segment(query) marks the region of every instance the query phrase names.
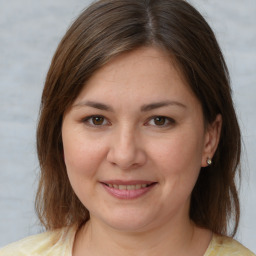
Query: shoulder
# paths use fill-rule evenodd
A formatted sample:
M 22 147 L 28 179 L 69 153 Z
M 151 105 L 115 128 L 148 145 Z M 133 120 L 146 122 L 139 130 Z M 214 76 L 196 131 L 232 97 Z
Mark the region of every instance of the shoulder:
M 36 255 L 40 256 L 63 255 L 71 256 L 72 252 L 73 241 L 75 236 L 76 231 L 76 227 L 70 227 L 68 228 L 64 228 L 52 231 L 45 232 L 37 235 L 31 236 L 14 243 L 8 245 L 0 249 L 0 256 L 29 256 Z
M 211 242 L 207 251 L 204 256 L 212 256 L 216 255 L 221 256 L 228 256 L 226 255 L 233 256 L 255 256 L 255 254 L 253 253 L 247 248 L 234 239 L 229 237 L 223 236 L 221 236 L 214 234 Z

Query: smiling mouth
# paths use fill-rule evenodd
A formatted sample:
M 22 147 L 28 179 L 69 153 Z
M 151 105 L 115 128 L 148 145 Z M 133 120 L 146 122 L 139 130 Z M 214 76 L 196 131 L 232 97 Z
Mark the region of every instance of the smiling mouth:
M 140 197 L 152 190 L 155 184 L 156 186 L 157 182 L 141 181 L 104 181 L 106 182 L 101 182 L 101 183 L 108 193 L 114 197 L 120 199 L 135 199 Z
M 137 190 L 145 188 L 150 186 L 156 183 L 146 184 L 141 184 L 127 185 L 123 185 L 113 184 L 103 183 L 107 186 L 111 188 L 113 188 L 121 190 Z

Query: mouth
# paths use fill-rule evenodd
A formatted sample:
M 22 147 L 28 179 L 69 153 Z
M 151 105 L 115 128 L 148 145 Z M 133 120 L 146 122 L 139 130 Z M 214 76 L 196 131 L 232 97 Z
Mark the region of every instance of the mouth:
M 125 185 L 114 184 L 108 183 L 102 183 L 105 185 L 111 188 L 113 188 L 121 190 L 137 190 L 148 187 L 153 185 L 155 183 L 147 184 L 141 184 Z
M 128 182 L 120 181 L 109 181 L 105 182 L 100 182 L 108 193 L 116 198 L 121 199 L 135 199 L 140 197 L 152 190 L 153 188 L 157 183 L 158 182 L 140 181 L 132 181 Z

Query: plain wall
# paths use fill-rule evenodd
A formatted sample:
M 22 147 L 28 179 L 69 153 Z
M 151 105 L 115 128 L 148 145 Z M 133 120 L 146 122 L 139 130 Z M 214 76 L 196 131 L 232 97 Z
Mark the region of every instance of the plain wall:
M 45 77 L 53 54 L 60 40 L 67 28 L 78 14 L 91 1 L 77 0 L 72 1 L 64 0 L 46 0 L 42 1 L 24 0 L 16 0 L 8 1 L 0 0 L 0 164 L 0 247 L 29 235 L 38 233 L 41 229 L 37 221 L 34 211 L 34 200 L 37 183 L 38 167 L 35 145 L 35 132 L 41 93 Z M 212 27 L 216 34 L 230 70 L 234 95 L 234 99 L 243 135 L 244 144 L 246 152 L 243 157 L 243 179 L 241 193 L 241 223 L 236 239 L 256 253 L 256 174 L 255 167 L 256 145 L 256 42 L 256 0 L 193 0 L 192 2 L 201 12 Z

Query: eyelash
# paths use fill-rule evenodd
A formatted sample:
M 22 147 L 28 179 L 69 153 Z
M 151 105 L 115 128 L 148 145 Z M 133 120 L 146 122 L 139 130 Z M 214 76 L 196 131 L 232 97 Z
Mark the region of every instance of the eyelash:
M 93 116 L 89 116 L 83 119 L 82 122 L 88 125 L 88 126 L 97 127 L 108 125 L 110 125 L 110 121 L 109 123 L 106 118 L 104 116 L 100 115 L 91 115 Z M 94 124 L 93 122 L 93 118 L 102 118 L 104 123 L 106 120 L 108 124 Z
M 89 126 L 97 128 L 95 127 L 98 127 L 99 128 L 103 126 L 110 126 L 111 124 L 104 116 L 100 115 L 91 115 L 93 116 L 89 116 L 83 119 L 82 118 L 82 122 Z M 152 125 L 161 128 L 168 127 L 175 124 L 176 123 L 174 119 L 164 116 L 152 116 L 154 117 L 150 117 L 146 123 L 143 125 L 148 126 L 149 126 L 151 121 L 156 122 L 156 119 L 165 119 L 159 121 L 164 121 L 164 123 L 160 125 L 156 125 L 155 123 Z M 102 118 L 104 123 L 98 124 L 93 123 L 93 119 L 100 118 L 102 122 Z
M 155 125 L 152 125 L 160 128 L 168 127 L 175 124 L 176 123 L 175 120 L 169 117 L 163 116 L 152 116 L 154 117 L 150 117 L 149 119 L 150 120 L 146 122 L 146 126 L 147 125 L 152 121 L 155 122 L 157 118 L 158 119 L 164 119 L 164 124 L 160 125 L 153 124 Z

